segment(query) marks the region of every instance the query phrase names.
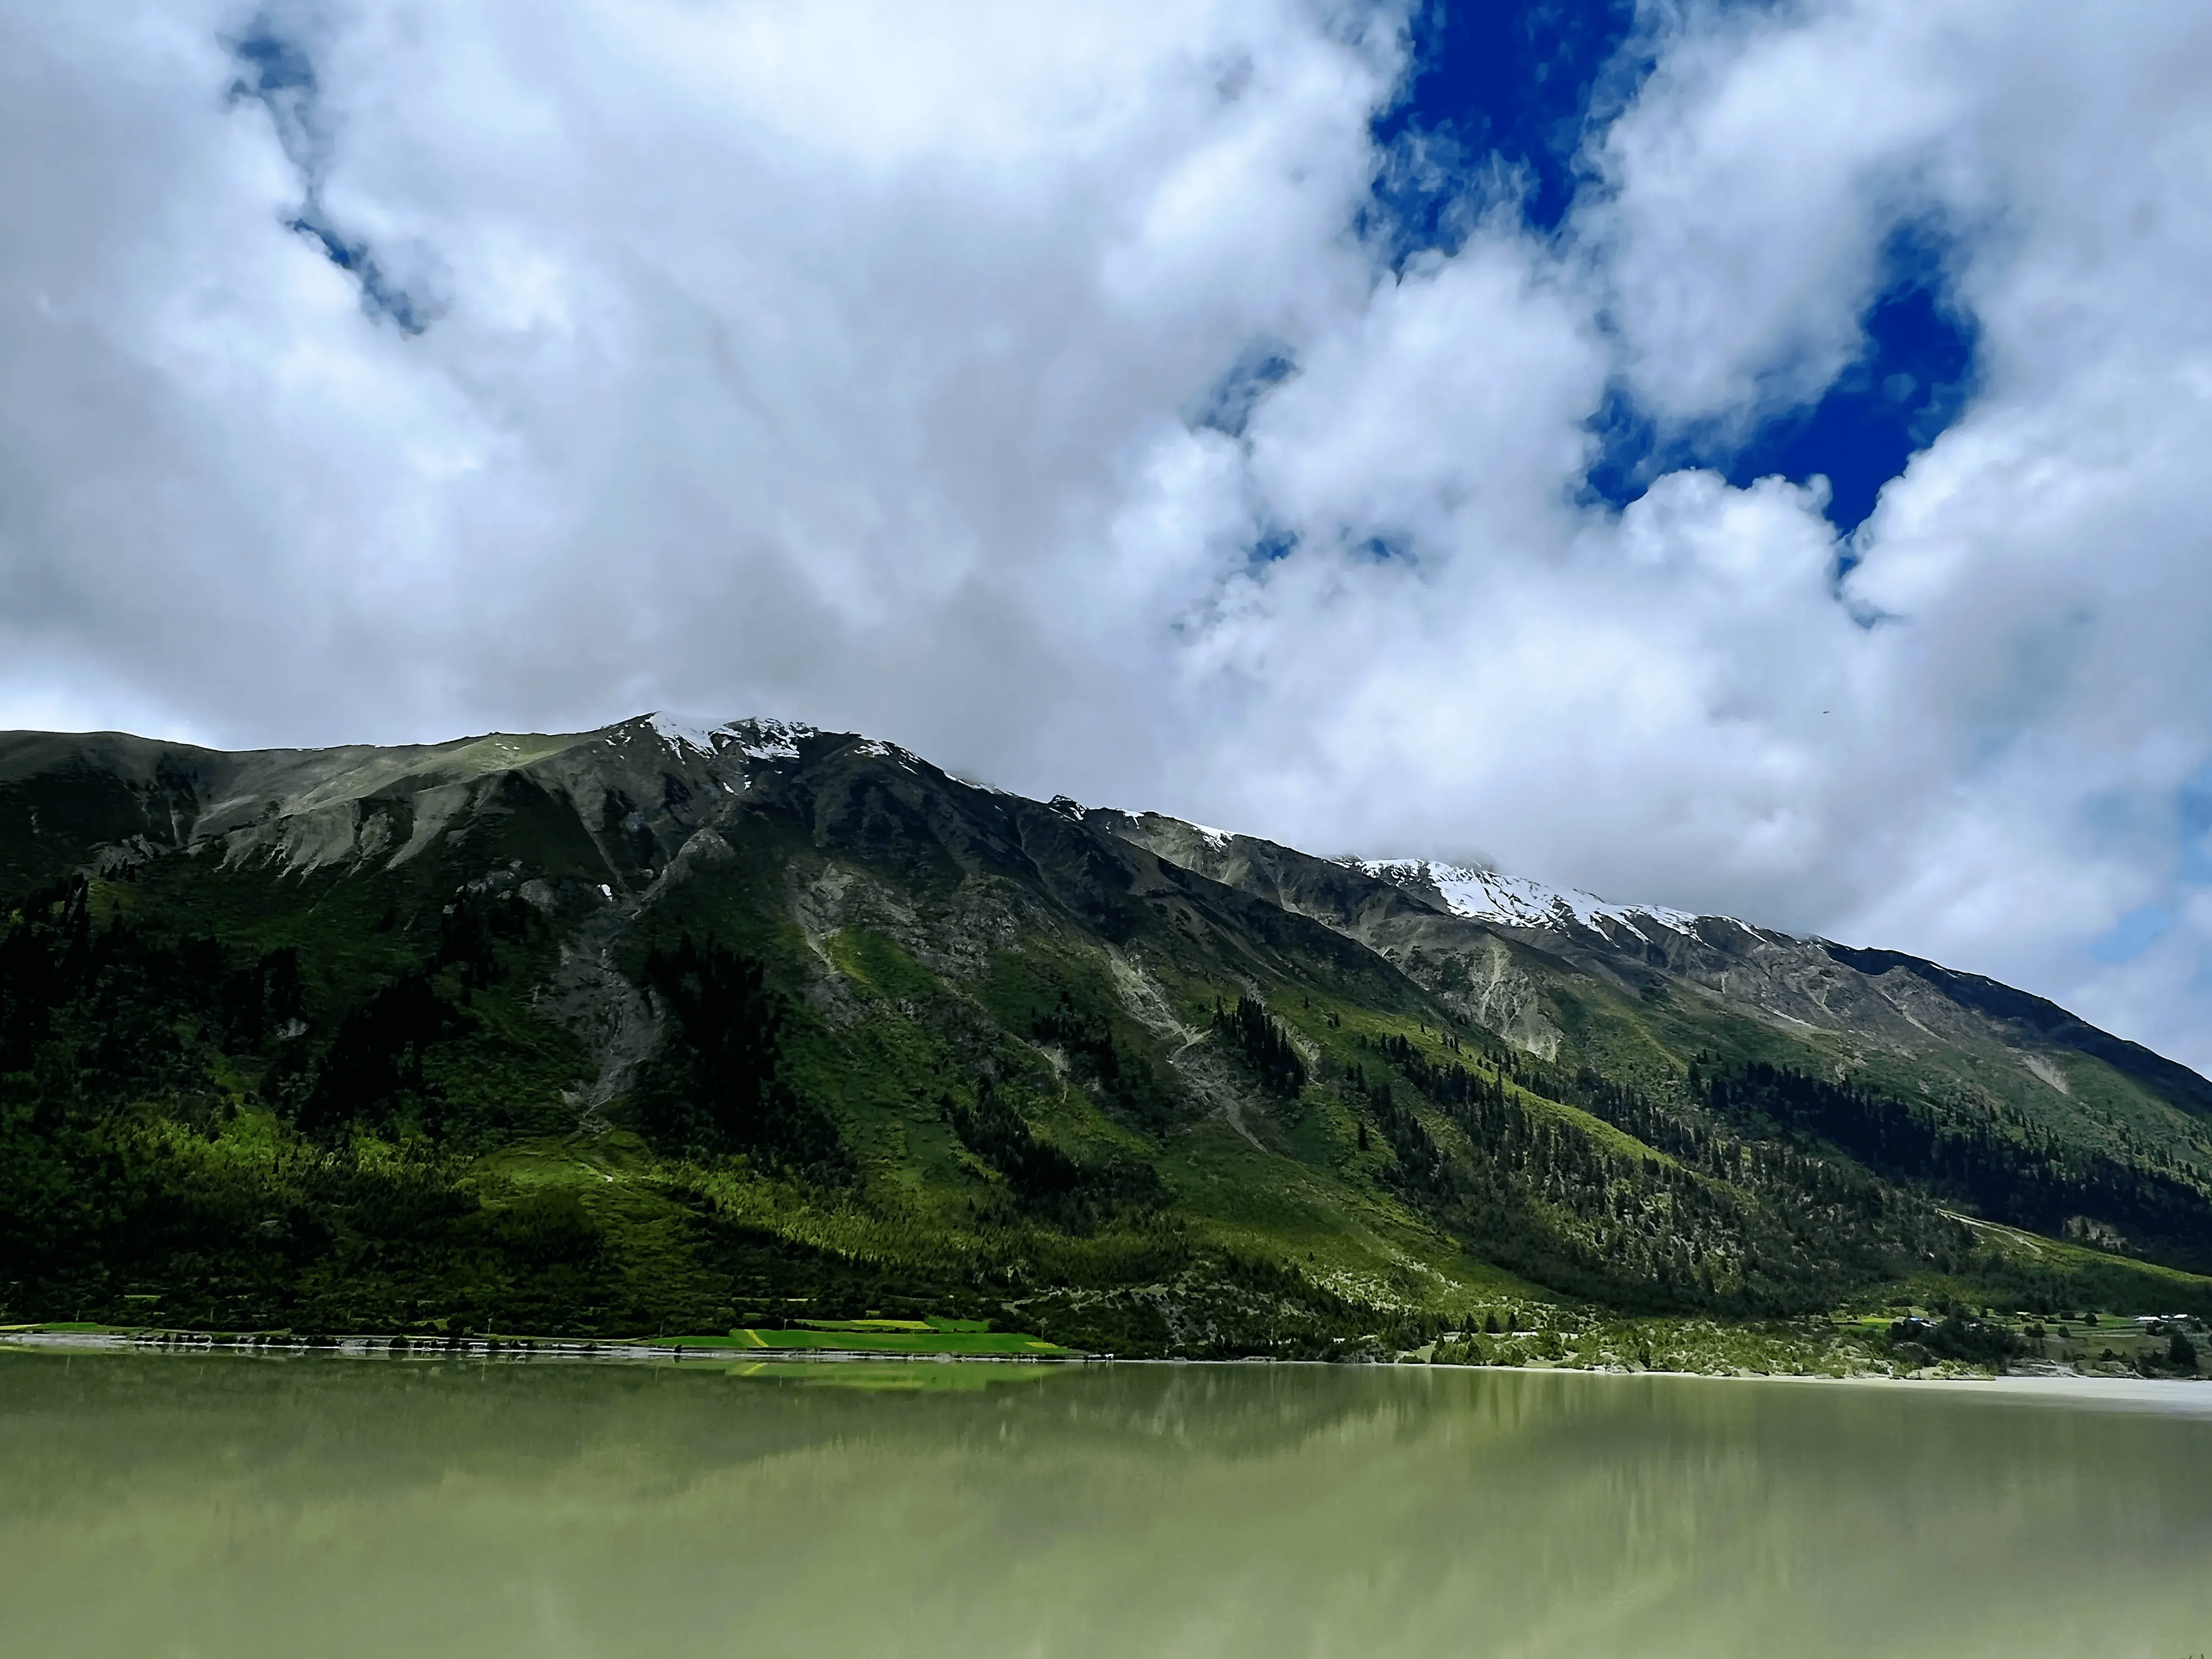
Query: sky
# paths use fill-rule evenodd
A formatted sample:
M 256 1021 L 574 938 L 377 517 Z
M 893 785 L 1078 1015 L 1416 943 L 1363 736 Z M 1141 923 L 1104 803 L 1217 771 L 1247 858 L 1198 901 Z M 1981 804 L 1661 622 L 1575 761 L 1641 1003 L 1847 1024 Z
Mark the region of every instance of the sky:
M 232 748 L 587 728 L 643 711 L 781 717 L 895 739 L 961 774 L 1030 794 L 1166 811 L 1322 852 L 1434 857 L 1931 957 L 2030 988 L 2201 1068 L 2212 1068 L 2212 8 L 1945 0 L 1449 4 L 1185 0 L 1154 6 L 545 0 L 0 4 L 0 727 L 128 730 Z

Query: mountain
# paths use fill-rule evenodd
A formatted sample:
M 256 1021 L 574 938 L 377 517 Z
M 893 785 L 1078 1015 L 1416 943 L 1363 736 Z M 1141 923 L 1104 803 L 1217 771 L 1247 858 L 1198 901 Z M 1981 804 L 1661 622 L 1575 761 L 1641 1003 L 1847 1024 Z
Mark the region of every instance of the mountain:
M 1942 1102 L 2010 1110 L 2078 1144 L 2122 1155 L 2136 1147 L 2202 1157 L 2212 1111 L 2212 1083 L 2185 1066 L 2089 1025 L 2055 1005 L 1990 980 L 1893 951 L 1856 949 L 1758 927 L 1730 917 L 1605 902 L 1590 894 L 1419 860 L 1322 860 L 1267 842 L 1148 814 L 1091 811 L 1089 821 L 1194 869 L 1331 926 L 1373 947 L 1466 1017 L 1551 1060 L 1566 1053 L 1634 1069 L 1641 1060 L 1664 1071 L 1701 1047 L 1744 1053 Z
M 793 1315 L 981 1317 L 1115 1352 L 1322 1353 L 1467 1327 L 1487 1311 L 1571 1304 L 1607 1318 L 1770 1319 L 1905 1300 L 2211 1306 L 2212 1084 L 2030 996 L 1926 963 L 1413 860 L 1337 860 L 1161 817 L 1033 801 L 963 781 L 894 744 L 763 720 L 702 726 L 647 716 L 588 733 L 234 755 L 118 735 L 0 735 L 0 1318 L 82 1318 L 216 1328 L 628 1334 L 711 1330 Z

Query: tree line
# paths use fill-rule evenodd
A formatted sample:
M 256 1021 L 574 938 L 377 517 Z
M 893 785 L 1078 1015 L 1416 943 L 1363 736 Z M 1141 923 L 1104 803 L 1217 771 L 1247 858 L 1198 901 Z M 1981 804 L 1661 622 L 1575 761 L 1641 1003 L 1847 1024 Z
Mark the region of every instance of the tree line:
M 1586 1073 L 1583 1083 L 1512 1050 L 1485 1050 L 1477 1066 L 1431 1061 L 1401 1035 L 1363 1041 L 1388 1069 L 1353 1062 L 1338 1085 L 1341 1097 L 1389 1145 L 1394 1162 L 1385 1178 L 1484 1253 L 1542 1281 L 1625 1306 L 1768 1314 L 1826 1308 L 1855 1287 L 1925 1267 L 1958 1267 L 1972 1251 L 1972 1233 L 1923 1200 L 1846 1164 L 1736 1135 L 1623 1085 Z M 1544 1103 L 1579 1107 L 1651 1148 L 1649 1153 L 1608 1142 Z M 1466 1150 L 1453 1152 L 1425 1122 L 1421 1101 L 1461 1133 Z
M 1757 1061 L 1723 1070 L 1708 1063 L 1690 1070 L 1688 1091 L 1717 1115 L 1735 1122 L 1768 1123 L 1790 1134 L 1830 1145 L 1883 1176 L 1920 1183 L 1964 1209 L 2046 1236 L 2066 1236 L 2076 1218 L 2090 1218 L 2124 1236 L 2130 1253 L 2196 1271 L 2212 1271 L 2212 1196 L 2177 1169 L 2162 1168 L 2137 1153 L 2116 1157 L 2067 1145 L 2008 1107 L 1973 1110 L 1955 1101 L 1942 1109 Z

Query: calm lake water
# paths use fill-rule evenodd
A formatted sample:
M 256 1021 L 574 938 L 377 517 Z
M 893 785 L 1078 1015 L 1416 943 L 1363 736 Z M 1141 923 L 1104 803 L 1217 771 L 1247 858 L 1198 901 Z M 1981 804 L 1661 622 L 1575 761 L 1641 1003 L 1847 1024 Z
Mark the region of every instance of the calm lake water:
M 822 1366 L 743 1375 L 726 1367 L 480 1364 L 0 1351 L 0 1650 L 32 1656 L 623 1656 L 767 1655 L 1321 1656 L 2185 1656 L 2212 1651 L 2212 1386 L 2144 1387 L 2136 1402 L 2059 1401 L 1978 1389 L 1817 1385 L 1396 1368 Z

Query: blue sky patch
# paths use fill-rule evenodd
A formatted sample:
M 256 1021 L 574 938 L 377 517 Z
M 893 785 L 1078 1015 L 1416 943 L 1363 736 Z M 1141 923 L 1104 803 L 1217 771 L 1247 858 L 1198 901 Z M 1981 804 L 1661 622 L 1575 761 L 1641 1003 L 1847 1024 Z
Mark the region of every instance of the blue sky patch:
M 1413 67 L 1401 101 L 1375 121 L 1372 132 L 1387 161 L 1367 228 L 1388 236 L 1397 264 L 1426 248 L 1455 252 L 1476 210 L 1512 183 L 1529 224 L 1547 234 L 1559 228 L 1580 183 L 1576 161 L 1590 109 L 1624 105 L 1650 65 L 1622 52 L 1637 21 L 1634 0 L 1589 0 L 1585 3 L 1517 0 L 1427 0 L 1412 18 Z
M 1263 531 L 1249 548 L 1250 561 L 1256 564 L 1279 562 L 1289 556 L 1300 545 L 1302 538 L 1297 532 L 1279 526 L 1273 526 Z
M 2212 885 L 2212 765 L 2199 769 L 2176 794 L 2179 839 L 2178 874 L 2183 882 L 2196 885 Z
M 1852 532 L 1871 513 L 1881 489 L 1957 419 L 1973 388 L 1978 331 L 1974 319 L 1951 293 L 1942 240 L 1923 227 L 1907 226 L 1894 233 L 1884 252 L 1881 284 L 1861 316 L 1862 350 L 1817 399 L 1775 412 L 1741 441 L 1723 443 L 1711 432 L 1689 432 L 1662 441 L 1655 422 L 1619 387 L 1589 423 L 1601 447 L 1587 479 L 1587 498 L 1621 506 L 1642 495 L 1655 477 L 1686 467 L 1711 467 L 1739 488 L 1777 473 L 1799 484 L 1826 476 L 1832 485 L 1825 514 L 1842 534 Z
M 1510 197 L 1539 234 L 1558 233 L 1586 179 L 1579 162 L 1586 131 L 1631 102 L 1653 65 L 1633 1 L 1427 0 L 1413 16 L 1413 67 L 1401 100 L 1372 126 L 1385 161 L 1359 228 L 1386 248 L 1395 269 L 1425 250 L 1455 252 L 1483 209 Z M 1799 483 L 1826 476 L 1832 484 L 1826 516 L 1845 536 L 1869 515 L 1881 489 L 1957 418 L 1972 389 L 1978 328 L 1948 286 L 1944 238 L 1923 226 L 1904 225 L 1889 239 L 1878 289 L 1860 319 L 1864 349 L 1814 400 L 1777 410 L 1749 434 L 1660 434 L 1650 417 L 1617 389 L 1590 422 L 1601 451 L 1588 476 L 1584 500 L 1619 507 L 1638 498 L 1661 473 L 1686 467 L 1711 467 L 1739 487 L 1777 473 Z
M 1285 343 L 1267 337 L 1250 341 L 1212 388 L 1183 412 L 1191 429 L 1216 429 L 1233 439 L 1242 439 L 1255 409 L 1268 392 L 1296 375 L 1298 367 L 1294 351 Z
M 326 211 L 322 199 L 332 149 L 331 131 L 322 109 L 320 83 L 306 42 L 265 10 L 255 17 L 241 35 L 226 42 L 238 72 L 228 90 L 229 102 L 254 101 L 266 111 L 284 153 L 300 178 L 303 200 L 284 221 L 287 228 L 313 244 L 333 265 L 352 276 L 359 286 L 365 313 L 389 318 L 406 336 L 420 335 L 447 307 L 431 284 L 398 281 L 367 239 L 343 231 Z
M 2141 956 L 2169 931 L 2177 919 L 2177 912 L 2172 904 L 2159 902 L 2141 907 L 2122 916 L 2108 931 L 2090 943 L 2087 951 L 2096 960 L 2111 964 L 2125 963 Z
M 1870 515 L 1881 489 L 1958 418 L 1972 386 L 1978 333 L 1974 320 L 1950 295 L 1939 240 L 1911 227 L 1893 236 L 1885 254 L 1883 285 L 1863 317 L 1863 351 L 1814 404 L 1769 419 L 1735 453 L 1717 461 L 1721 471 L 1738 487 L 1777 472 L 1799 483 L 1825 475 L 1832 485 L 1826 516 L 1846 535 Z

